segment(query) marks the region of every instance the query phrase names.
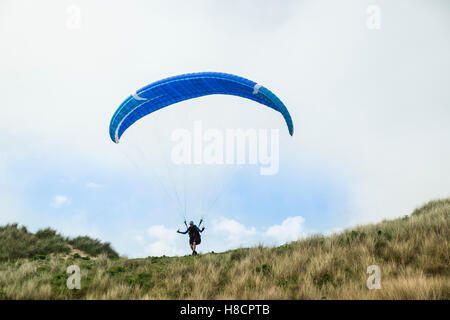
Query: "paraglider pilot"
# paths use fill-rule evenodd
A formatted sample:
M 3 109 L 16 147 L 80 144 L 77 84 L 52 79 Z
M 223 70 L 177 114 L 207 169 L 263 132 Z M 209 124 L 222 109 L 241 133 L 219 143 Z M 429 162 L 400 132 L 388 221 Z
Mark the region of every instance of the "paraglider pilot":
M 196 248 L 196 246 L 200 244 L 201 242 L 201 238 L 200 233 L 204 231 L 205 227 L 201 229 L 195 225 L 193 221 L 190 221 L 189 226 L 188 228 L 186 222 L 185 223 L 187 229 L 185 232 L 181 232 L 178 228 L 177 233 L 184 234 L 189 233 L 189 241 L 190 247 L 192 251 L 192 255 L 197 255 Z M 202 221 L 200 221 L 199 225 L 200 225 Z

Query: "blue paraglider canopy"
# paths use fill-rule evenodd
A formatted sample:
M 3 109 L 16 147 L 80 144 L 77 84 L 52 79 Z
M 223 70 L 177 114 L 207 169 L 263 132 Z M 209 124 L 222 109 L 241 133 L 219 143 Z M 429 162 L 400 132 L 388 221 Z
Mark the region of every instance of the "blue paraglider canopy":
M 216 94 L 221 94 L 232 95 L 246 98 L 267 106 L 281 113 L 284 118 L 288 128 L 290 135 L 293 135 L 293 125 L 291 117 L 286 107 L 276 95 L 266 88 L 254 82 L 244 78 L 230 74 L 213 72 L 204 72 L 180 75 L 157 81 L 139 90 L 127 98 L 119 107 L 114 114 L 111 120 L 109 132 L 111 138 L 115 143 L 119 143 L 120 138 L 127 128 L 141 118 L 164 107 L 186 100 L 207 95 Z

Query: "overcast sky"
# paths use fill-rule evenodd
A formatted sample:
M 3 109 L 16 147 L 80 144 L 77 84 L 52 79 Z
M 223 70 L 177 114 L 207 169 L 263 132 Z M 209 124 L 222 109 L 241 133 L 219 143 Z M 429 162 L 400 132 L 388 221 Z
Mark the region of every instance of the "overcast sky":
M 64 1 L 0 0 L 0 224 L 18 222 L 34 230 L 50 226 L 69 236 L 86 234 L 111 242 L 120 253 L 132 256 L 188 254 L 187 238 L 174 232 L 183 225 L 184 213 L 174 199 L 174 189 L 187 201 L 186 218 L 198 219 L 204 214 L 206 229 L 199 251 L 218 251 L 261 243 L 276 245 L 315 233 L 329 233 L 356 225 L 405 215 L 428 200 L 450 196 L 450 4 L 447 0 L 347 1 Z M 203 97 L 166 109 L 138 122 L 125 133 L 118 146 L 108 136 L 109 121 L 120 103 L 134 91 L 154 81 L 173 75 L 201 71 L 215 71 L 236 74 L 262 84 L 277 94 L 291 112 L 296 132 L 290 137 L 280 115 L 253 102 L 226 96 Z M 207 128 L 280 129 L 280 169 L 277 175 L 261 176 L 256 166 L 231 167 L 173 168 L 164 163 L 173 144 L 169 135 L 177 128 L 192 129 L 194 120 L 200 120 Z M 380 12 L 379 29 L 370 24 L 374 8 Z M 171 191 L 164 192 L 161 182 Z

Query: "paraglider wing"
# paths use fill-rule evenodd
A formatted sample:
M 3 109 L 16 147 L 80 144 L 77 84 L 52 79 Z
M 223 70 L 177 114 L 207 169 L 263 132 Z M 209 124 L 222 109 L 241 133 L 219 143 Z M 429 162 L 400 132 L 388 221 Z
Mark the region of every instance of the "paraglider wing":
M 211 72 L 203 72 L 175 76 L 155 82 L 139 90 L 130 96 L 121 104 L 112 117 L 110 125 L 110 137 L 115 143 L 119 143 L 120 138 L 127 128 L 141 118 L 164 107 L 186 100 L 207 95 L 216 94 L 224 94 L 238 96 L 249 99 L 269 107 L 281 113 L 284 118 L 288 128 L 290 135 L 293 135 L 293 125 L 291 117 L 286 107 L 276 95 L 266 88 L 254 82 L 244 78 L 230 74 Z

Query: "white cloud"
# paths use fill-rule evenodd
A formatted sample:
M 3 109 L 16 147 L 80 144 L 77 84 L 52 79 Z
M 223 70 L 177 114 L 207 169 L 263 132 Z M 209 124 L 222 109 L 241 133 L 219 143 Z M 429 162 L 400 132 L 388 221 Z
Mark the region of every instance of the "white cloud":
M 87 182 L 85 186 L 85 187 L 89 189 L 93 189 L 102 188 L 103 186 L 104 185 L 93 182 Z
M 216 235 L 219 236 L 222 241 L 225 240 L 228 247 L 237 246 L 247 242 L 253 242 L 252 240 L 258 236 L 256 228 L 252 227 L 248 227 L 234 220 L 222 217 L 211 222 L 211 232 Z
M 54 208 L 60 208 L 64 206 L 67 206 L 71 204 L 71 200 L 66 196 L 62 195 L 55 195 L 50 203 L 50 206 Z
M 175 239 L 176 234 L 172 230 L 167 228 L 162 225 L 156 225 L 149 227 L 147 230 L 147 235 L 152 238 L 160 239 L 171 240 Z
M 153 242 L 147 245 L 145 249 L 146 254 L 149 256 L 160 256 L 164 255 L 169 256 L 183 255 L 183 251 L 176 248 L 166 241 L 164 240 L 158 240 L 160 241 Z
M 287 218 L 278 225 L 270 226 L 266 228 L 257 228 L 253 226 L 247 226 L 235 220 L 222 217 L 211 221 L 202 235 L 202 242 L 198 249 L 199 252 L 220 252 L 241 247 L 251 247 L 259 244 L 270 245 L 280 245 L 287 242 L 295 241 L 309 234 L 303 227 L 305 221 L 304 217 L 296 216 Z M 137 234 L 133 238 L 140 246 L 144 247 L 144 251 L 146 255 L 155 256 L 165 255 L 169 256 L 190 254 L 187 235 L 183 235 L 177 234 L 174 230 L 161 225 L 155 225 L 148 228 L 146 232 L 146 237 Z
M 270 245 L 280 245 L 287 242 L 295 241 L 307 235 L 307 233 L 304 229 L 303 226 L 305 219 L 300 216 L 286 218 L 280 225 L 273 225 L 266 228 L 258 228 L 251 226 L 246 226 L 235 220 L 222 217 L 218 219 L 211 221 L 211 231 L 219 241 L 214 245 L 222 250 L 232 249 L 242 246 L 246 247 L 259 244 Z
M 181 255 L 185 252 L 180 246 L 179 239 L 173 229 L 169 229 L 162 225 L 155 225 L 147 228 L 147 236 L 154 239 L 153 241 L 145 245 L 145 253 L 149 256 L 159 256 L 164 255 L 168 256 Z M 138 243 L 143 243 L 143 237 L 138 235 L 134 237 Z
M 297 216 L 295 217 L 289 217 L 284 220 L 280 225 L 276 225 L 269 227 L 265 233 L 266 236 L 274 238 L 279 245 L 288 242 L 295 241 L 307 235 L 303 229 L 303 225 L 305 220 L 302 216 Z

